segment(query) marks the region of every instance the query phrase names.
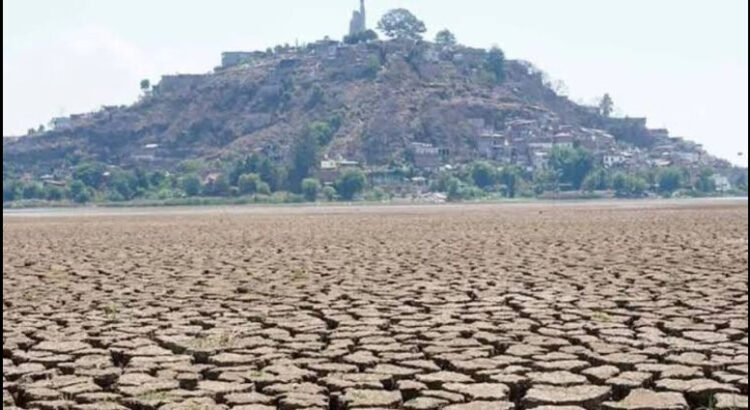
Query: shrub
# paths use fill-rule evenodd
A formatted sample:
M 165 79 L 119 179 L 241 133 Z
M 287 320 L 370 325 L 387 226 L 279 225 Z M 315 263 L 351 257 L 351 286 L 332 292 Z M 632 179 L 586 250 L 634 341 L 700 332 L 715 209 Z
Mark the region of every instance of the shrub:
M 366 187 L 366 178 L 363 172 L 359 170 L 351 170 L 349 171 L 345 171 L 338 179 L 336 185 L 337 191 L 344 200 L 351 200 Z
M 307 178 L 302 181 L 302 193 L 307 201 L 316 201 L 318 193 L 320 189 L 320 184 L 318 180 L 313 178 Z
M 238 186 L 240 193 L 245 194 L 253 194 L 257 192 L 258 188 L 262 181 L 258 173 L 251 173 L 249 174 L 243 174 L 239 176 L 238 182 Z

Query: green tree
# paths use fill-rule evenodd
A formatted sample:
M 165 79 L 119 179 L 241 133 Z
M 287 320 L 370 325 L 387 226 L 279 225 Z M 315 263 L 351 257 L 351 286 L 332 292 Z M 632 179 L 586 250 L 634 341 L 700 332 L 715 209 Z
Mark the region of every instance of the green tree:
M 39 199 L 43 198 L 44 191 L 42 185 L 36 182 L 31 182 L 25 184 L 22 189 L 22 194 L 24 199 Z
M 299 192 L 301 185 L 301 181 L 311 175 L 311 172 L 318 166 L 318 155 L 319 149 L 318 136 L 308 130 L 298 137 L 293 147 L 293 162 L 289 174 L 290 186 L 293 192 Z
M 592 192 L 596 190 L 603 190 L 609 188 L 608 179 L 606 171 L 602 169 L 598 169 L 588 174 L 584 179 L 582 183 L 582 189 L 588 192 Z
M 19 196 L 19 183 L 15 180 L 7 180 L 3 179 L 3 202 L 7 202 L 16 200 Z
M 336 189 L 332 186 L 325 186 L 322 190 L 322 194 L 324 198 L 328 201 L 332 201 L 336 199 L 337 195 Z
M 336 190 L 344 200 L 351 200 L 366 187 L 366 178 L 364 173 L 359 170 L 348 170 L 341 174 L 338 179 L 336 185 Z
M 230 192 L 231 185 L 230 185 L 228 176 L 222 173 L 218 175 L 211 181 L 204 185 L 203 189 L 206 194 L 212 196 L 227 196 Z
M 71 197 L 75 202 L 80 203 L 88 203 L 91 199 L 91 190 L 87 187 L 85 183 L 79 180 L 73 180 L 70 186 Z
M 131 199 L 138 193 L 138 180 L 134 172 L 126 171 L 116 171 L 111 173 L 108 185 L 113 189 L 125 200 Z
M 549 163 L 551 168 L 559 173 L 562 182 L 570 183 L 574 189 L 580 189 L 583 181 L 593 167 L 594 163 L 594 158 L 590 151 L 580 148 L 574 148 L 557 146 L 552 149 L 550 156 Z
M 614 178 L 613 187 L 615 190 L 615 196 L 623 198 L 635 198 L 643 196 L 647 189 L 647 183 L 644 178 L 634 175 L 627 175 L 623 173 L 618 173 Z
M 44 196 L 46 200 L 53 201 L 58 201 L 62 200 L 64 196 L 64 192 L 59 186 L 49 185 L 44 188 Z
M 487 68 L 494 76 L 497 83 L 503 83 L 505 79 L 505 56 L 503 50 L 496 46 L 493 46 L 490 50 L 487 55 L 487 59 L 486 64 Z
M 514 198 L 516 195 L 519 183 L 523 180 L 523 174 L 520 168 L 516 166 L 505 166 L 501 171 L 499 175 L 499 182 L 505 185 L 507 197 Z
M 81 181 L 87 186 L 95 189 L 100 187 L 104 180 L 104 175 L 106 171 L 106 165 L 96 162 L 86 162 L 75 167 L 73 171 L 73 179 Z
M 445 47 L 451 47 L 456 45 L 457 41 L 455 35 L 446 29 L 440 31 L 436 34 L 435 41 L 438 45 Z
M 682 172 L 678 169 L 673 167 L 668 167 L 660 171 L 657 177 L 657 181 L 660 192 L 664 194 L 671 194 L 682 186 L 682 182 L 683 178 Z
M 609 117 L 613 110 L 613 102 L 611 96 L 606 92 L 599 102 L 599 113 L 605 117 Z
M 241 194 L 253 194 L 257 192 L 259 186 L 262 181 L 258 173 L 251 173 L 249 174 L 244 174 L 239 177 L 237 185 Z
M 181 180 L 181 186 L 183 190 L 187 196 L 195 196 L 199 195 L 202 189 L 202 184 L 201 180 L 199 176 L 195 174 L 188 174 L 183 176 Z
M 310 124 L 307 132 L 312 134 L 312 136 L 317 142 L 319 146 L 325 146 L 329 144 L 332 139 L 334 132 L 330 125 L 326 122 L 318 121 Z
M 320 189 L 320 184 L 318 180 L 314 178 L 307 178 L 302 181 L 302 194 L 304 195 L 305 199 L 312 202 L 316 200 L 318 193 Z
M 146 92 L 150 89 L 150 81 L 147 79 L 142 79 L 140 82 L 140 87 L 141 91 Z
M 257 194 L 266 195 L 270 195 L 271 193 L 271 189 L 269 184 L 265 182 L 261 181 L 262 182 L 259 182 L 257 186 L 256 191 Z
M 479 188 L 486 189 L 495 185 L 497 181 L 497 171 L 492 165 L 484 161 L 477 161 L 471 165 L 471 177 L 474 184 Z
M 716 191 L 716 185 L 713 176 L 714 173 L 712 169 L 708 168 L 703 168 L 699 173 L 695 188 L 697 190 L 704 193 L 712 193 Z
M 365 42 L 373 41 L 378 39 L 378 34 L 373 30 L 369 29 L 362 32 L 357 33 L 345 36 L 343 40 L 345 44 L 355 44 Z
M 422 40 L 422 35 L 426 30 L 426 25 L 409 11 L 402 8 L 389 10 L 381 19 L 378 23 L 377 28 L 390 38 L 401 39 L 418 40 Z

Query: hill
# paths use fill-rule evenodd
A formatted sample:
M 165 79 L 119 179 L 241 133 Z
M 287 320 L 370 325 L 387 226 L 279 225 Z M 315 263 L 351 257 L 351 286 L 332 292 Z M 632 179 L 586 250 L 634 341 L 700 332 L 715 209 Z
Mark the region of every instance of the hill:
M 205 182 L 229 170 L 232 164 L 252 154 L 267 159 L 290 175 L 299 174 L 291 189 L 296 191 L 303 176 L 317 175 L 327 183 L 326 170 L 353 163 L 369 173 L 408 168 L 408 175 L 428 177 L 447 167 L 454 170 L 479 159 L 514 166 L 530 174 L 547 167 L 553 147 L 580 147 L 589 151 L 598 165 L 633 170 L 677 165 L 692 168 L 730 169 L 729 163 L 707 155 L 700 145 L 670 136 L 667 130 L 646 128 L 646 118 L 614 118 L 604 115 L 598 107 L 582 106 L 555 92 L 543 72 L 527 61 L 505 60 L 502 51 L 439 44 L 418 40 L 361 41 L 354 44 L 325 40 L 299 47 L 281 47 L 263 52 L 224 52 L 221 66 L 206 74 L 166 75 L 152 87 L 146 87 L 139 101 L 129 106 L 103 107 L 100 111 L 54 119 L 49 130 L 3 140 L 3 178 L 68 181 L 80 165 L 94 162 L 126 171 L 180 173 L 187 160 L 203 162 L 198 171 Z M 311 133 L 315 137 L 314 160 L 299 171 L 299 147 Z M 283 189 L 285 181 L 274 181 L 272 189 Z

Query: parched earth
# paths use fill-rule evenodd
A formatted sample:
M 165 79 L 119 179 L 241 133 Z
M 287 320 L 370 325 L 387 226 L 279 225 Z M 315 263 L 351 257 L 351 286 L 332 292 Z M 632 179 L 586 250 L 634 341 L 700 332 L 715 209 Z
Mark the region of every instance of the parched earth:
M 618 410 L 747 409 L 748 342 L 748 209 L 746 204 L 661 205 L 638 209 L 631 205 L 555 206 L 548 205 L 330 209 L 252 212 L 207 212 L 174 214 L 31 218 L 3 216 L 3 409 L 241 409 L 245 410 L 344 409 L 483 410 L 497 409 Z

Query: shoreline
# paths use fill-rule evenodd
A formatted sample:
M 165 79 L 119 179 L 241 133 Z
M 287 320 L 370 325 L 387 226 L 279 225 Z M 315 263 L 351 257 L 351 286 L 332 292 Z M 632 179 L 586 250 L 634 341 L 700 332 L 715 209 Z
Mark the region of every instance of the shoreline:
M 637 199 L 537 199 L 495 200 L 437 203 L 397 202 L 327 202 L 288 204 L 201 205 L 155 206 L 125 206 L 119 207 L 107 206 L 51 207 L 3 209 L 3 218 L 76 217 L 99 216 L 131 216 L 203 214 L 328 214 L 376 211 L 401 212 L 463 208 L 467 210 L 491 207 L 517 207 L 526 206 L 531 208 L 546 209 L 584 207 L 620 209 L 647 208 L 676 208 L 697 205 L 720 206 L 718 205 L 748 206 L 748 197 L 711 197 L 709 198 L 659 198 Z

